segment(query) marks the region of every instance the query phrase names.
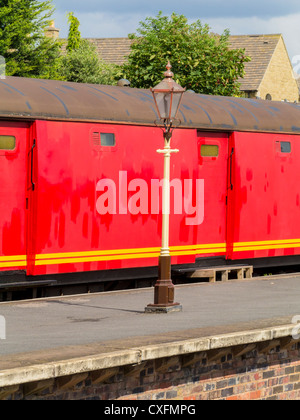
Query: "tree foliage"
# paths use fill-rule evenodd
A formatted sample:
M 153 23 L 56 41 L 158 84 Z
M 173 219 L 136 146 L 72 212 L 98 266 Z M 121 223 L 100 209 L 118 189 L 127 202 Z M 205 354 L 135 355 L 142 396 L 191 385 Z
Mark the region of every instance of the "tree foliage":
M 70 52 L 79 48 L 80 46 L 81 38 L 81 34 L 79 30 L 80 23 L 78 19 L 75 17 L 73 12 L 72 12 L 68 14 L 69 30 L 68 38 L 67 51 Z
M 66 81 L 82 83 L 101 84 L 115 84 L 116 70 L 114 66 L 107 63 L 100 59 L 97 53 L 95 46 L 86 40 L 80 40 L 78 48 L 72 50 L 62 57 L 61 70 L 61 74 Z
M 87 40 L 81 39 L 79 28 L 80 24 L 79 20 L 75 17 L 73 13 L 69 13 L 68 17 L 69 25 L 68 43 L 66 47 L 66 54 L 61 59 L 60 73 L 62 78 L 67 81 L 80 83 L 103 84 L 115 84 L 115 79 L 117 72 L 117 67 L 104 62 L 99 56 L 95 46 Z
M 50 0 L 41 1 L 35 0 L 0 0 L 0 54 L 5 58 L 6 64 L 6 74 L 9 75 L 25 77 L 54 78 L 58 78 L 58 66 L 60 51 L 60 44 L 55 40 L 45 37 L 44 29 L 49 26 L 54 9 Z
M 150 17 L 140 24 L 136 34 L 130 34 L 129 38 L 133 40 L 128 61 L 122 66 L 123 76 L 130 80 L 133 87 L 147 88 L 152 87 L 161 81 L 163 71 L 168 60 L 170 60 L 176 80 L 181 85 L 198 93 L 221 95 L 239 95 L 239 89 L 238 78 L 244 76 L 244 63 L 251 60 L 245 54 L 245 50 L 241 49 L 235 50 L 229 48 L 229 31 L 225 30 L 222 35 L 211 34 L 209 26 L 198 21 L 189 25 L 186 16 L 173 13 L 171 17 L 165 16 L 161 12 L 154 18 Z

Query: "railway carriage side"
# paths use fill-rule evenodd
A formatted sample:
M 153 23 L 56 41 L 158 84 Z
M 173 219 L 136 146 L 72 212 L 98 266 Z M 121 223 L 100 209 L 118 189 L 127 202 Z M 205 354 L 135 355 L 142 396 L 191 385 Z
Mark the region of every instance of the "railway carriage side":
M 228 226 L 228 253 L 227 258 L 235 260 L 246 259 L 257 261 L 277 258 L 278 262 L 283 264 L 290 258 L 283 258 L 300 255 L 300 174 L 299 170 L 300 154 L 300 135 L 273 133 L 241 133 L 235 132 L 232 137 L 231 149 L 233 156 L 232 184 L 229 193 Z M 299 264 L 300 260 L 294 259 L 293 261 Z
M 160 250 L 162 209 L 161 200 L 163 160 L 156 150 L 162 148 L 163 139 L 161 129 L 153 124 L 155 113 L 149 93 L 138 89 L 122 90 L 116 87 L 102 87 L 12 78 L 0 84 L 1 93 L 0 108 L 0 170 L 1 175 L 0 198 L 0 275 L 24 272 L 28 276 L 44 278 L 57 274 L 92 272 L 105 272 L 108 278 L 111 271 L 155 267 Z M 218 98 L 187 94 L 181 115 L 183 124 L 173 132 L 172 147 L 181 151 L 171 157 L 171 224 L 170 239 L 172 264 L 184 266 L 236 263 L 247 260 L 252 264 L 300 262 L 300 200 L 298 163 L 300 158 L 299 127 L 300 108 L 289 104 L 277 104 L 229 98 Z

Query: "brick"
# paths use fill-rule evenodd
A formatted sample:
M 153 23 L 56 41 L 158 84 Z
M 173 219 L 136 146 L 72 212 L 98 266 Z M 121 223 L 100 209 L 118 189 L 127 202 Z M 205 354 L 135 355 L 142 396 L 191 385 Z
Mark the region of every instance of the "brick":
M 261 372 L 258 372 L 254 374 L 254 380 L 257 381 L 261 379 L 262 379 L 263 376 Z
M 167 400 L 172 399 L 177 397 L 177 391 L 173 390 L 175 391 L 167 391 L 166 394 L 166 398 Z
M 261 398 L 261 391 L 254 391 L 250 392 L 250 400 L 257 400 Z
M 236 394 L 240 394 L 246 392 L 246 385 L 242 384 L 239 385 L 234 387 L 234 393 Z
M 240 377 L 240 381 L 238 382 L 243 383 L 247 383 L 251 381 L 251 376 L 249 375 L 243 375 Z
M 228 380 L 228 386 L 231 386 L 236 385 L 237 381 L 237 378 L 235 377 Z
M 233 400 L 231 401 L 235 400 L 238 400 L 238 396 L 231 396 L 226 399 L 228 400 Z
M 221 391 L 212 391 L 208 393 L 208 399 L 211 400 L 215 400 L 221 398 Z
M 271 371 L 264 372 L 263 375 L 263 379 L 266 379 L 274 377 L 275 373 L 275 371 L 273 370 L 269 370 Z
M 262 389 L 267 387 L 268 383 L 268 381 L 260 381 L 258 382 L 257 383 L 257 389 Z
M 273 395 L 275 395 L 283 392 L 283 386 L 281 385 L 279 386 L 277 386 L 273 388 Z
M 165 398 L 165 392 L 160 392 L 156 394 L 155 393 L 155 398 L 156 400 L 160 400 Z
M 279 379 L 278 377 L 274 377 L 276 378 L 272 378 L 268 380 L 268 387 L 272 387 L 278 385 Z
M 221 397 L 225 398 L 224 397 L 232 396 L 233 394 L 233 387 L 229 388 L 223 389 L 221 391 Z
M 205 384 L 205 391 L 208 391 L 215 390 L 216 386 L 216 384 L 214 383 L 209 383 Z
M 288 376 L 284 376 L 280 378 L 279 377 L 279 382 L 277 383 L 282 384 L 287 384 L 289 381 L 289 376 L 287 375 Z
M 226 380 L 222 380 L 224 381 L 220 381 L 216 383 L 216 387 L 217 389 L 221 389 L 227 387 L 228 385 L 228 381 Z

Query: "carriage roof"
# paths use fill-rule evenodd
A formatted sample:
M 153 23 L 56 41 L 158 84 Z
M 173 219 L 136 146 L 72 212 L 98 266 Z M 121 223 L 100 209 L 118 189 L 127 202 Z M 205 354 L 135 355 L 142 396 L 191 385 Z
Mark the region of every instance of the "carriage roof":
M 157 115 L 151 92 L 148 90 L 125 87 L 72 83 L 59 81 L 12 77 L 0 79 L 0 119 L 35 120 L 84 121 L 108 123 L 143 125 L 155 125 Z M 204 95 L 186 92 L 178 115 L 182 128 L 195 128 L 201 130 L 274 132 L 283 133 L 300 134 L 300 108 L 298 104 L 250 99 Z

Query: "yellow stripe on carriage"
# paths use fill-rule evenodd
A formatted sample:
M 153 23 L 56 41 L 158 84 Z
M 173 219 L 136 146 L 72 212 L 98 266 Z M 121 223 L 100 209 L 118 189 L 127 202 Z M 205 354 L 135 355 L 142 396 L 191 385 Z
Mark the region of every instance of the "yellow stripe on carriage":
M 283 249 L 296 248 L 300 247 L 300 239 L 293 239 L 289 240 L 280 240 L 264 241 L 246 242 L 242 242 L 234 243 L 233 252 L 238 252 L 251 251 L 260 250 Z
M 26 260 L 26 255 L 15 255 L 13 256 L 4 256 L 0 257 L 0 262 L 18 261 Z
M 82 263 L 89 262 L 113 261 L 115 260 L 130 259 L 153 258 L 158 257 L 160 252 L 155 253 L 135 254 L 124 254 L 101 256 L 94 256 L 70 258 L 56 259 L 40 260 L 36 260 L 35 265 L 38 266 L 43 265 L 66 264 Z
M 19 261 L 3 262 L 0 263 L 0 268 L 10 268 L 21 267 L 25 267 L 27 266 L 27 262 L 26 260 L 24 261 Z
M 160 251 L 160 248 L 156 247 L 151 248 L 145 248 L 123 249 L 109 250 L 97 251 L 75 252 L 62 253 L 40 254 L 36 255 L 36 260 L 47 259 L 71 258 L 84 257 L 96 257 L 116 255 L 128 254 L 151 253 Z
M 160 253 L 160 247 L 150 247 L 146 248 L 137 248 L 94 251 L 40 254 L 35 256 L 35 266 L 47 265 L 75 263 L 110 261 L 134 259 L 153 258 L 159 257 Z M 274 240 L 266 241 L 238 242 L 233 244 L 233 252 L 279 249 L 300 248 L 300 239 L 289 239 L 287 240 Z M 170 246 L 170 252 L 171 256 L 182 256 L 208 254 L 221 253 L 226 253 L 226 243 L 215 243 L 213 244 L 202 244 L 192 245 Z M 0 268 L 26 267 L 27 263 L 27 259 L 26 255 L 16 255 L 12 256 L 0 256 Z
M 155 247 L 153 248 L 142 248 L 117 250 L 97 251 L 51 254 L 40 254 L 36 256 L 35 265 L 39 266 L 42 265 L 48 265 L 74 263 L 95 262 L 132 259 L 153 258 L 157 258 L 160 254 L 160 247 Z M 205 245 L 198 245 L 180 246 L 170 247 L 170 252 L 171 256 L 192 255 L 208 253 L 221 253 L 226 252 L 226 244 L 207 244 Z

